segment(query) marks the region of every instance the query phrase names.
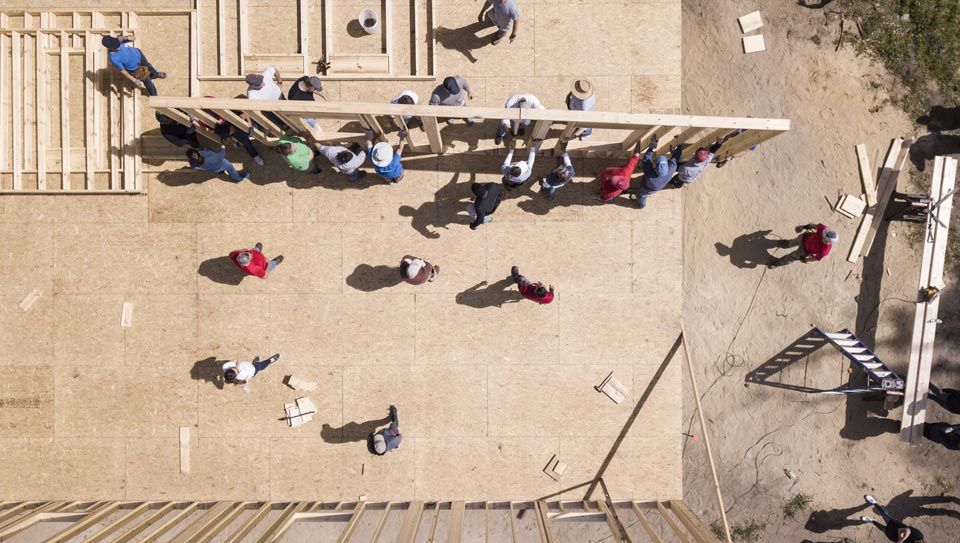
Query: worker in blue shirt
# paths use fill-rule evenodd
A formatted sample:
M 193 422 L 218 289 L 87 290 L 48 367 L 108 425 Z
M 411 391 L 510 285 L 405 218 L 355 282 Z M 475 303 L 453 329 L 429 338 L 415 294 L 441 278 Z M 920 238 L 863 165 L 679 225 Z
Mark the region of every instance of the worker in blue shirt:
M 370 158 L 376 172 L 389 182 L 394 183 L 401 181 L 404 175 L 404 171 L 401 161 L 402 152 L 405 147 L 405 143 L 406 131 L 400 131 L 399 136 L 400 140 L 396 153 L 390 144 L 384 141 L 378 142 L 374 145 L 373 138 L 373 133 L 369 128 L 366 132 L 367 138 L 367 153 Z
M 655 150 L 658 145 L 658 138 L 654 135 L 642 160 L 643 178 L 638 191 L 638 205 L 641 209 L 645 207 L 648 196 L 664 188 L 677 171 L 679 155 L 676 148 L 669 159 L 665 155 L 655 156 Z
M 122 36 L 117 37 L 105 35 L 100 42 L 109 50 L 108 56 L 111 63 L 129 80 L 139 87 L 146 89 L 151 96 L 157 96 L 157 90 L 151 79 L 162 79 L 166 77 L 165 72 L 158 72 L 150 63 L 140 49 L 131 46 L 132 37 Z

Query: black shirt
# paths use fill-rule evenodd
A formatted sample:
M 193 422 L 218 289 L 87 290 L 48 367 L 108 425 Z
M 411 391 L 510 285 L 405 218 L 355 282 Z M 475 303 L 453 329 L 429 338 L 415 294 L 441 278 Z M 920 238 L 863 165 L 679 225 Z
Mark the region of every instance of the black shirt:
M 313 91 L 304 91 L 300 89 L 300 83 L 308 81 L 309 77 L 307 76 L 303 76 L 295 81 L 291 86 L 288 92 L 288 100 L 314 101 L 314 95 Z

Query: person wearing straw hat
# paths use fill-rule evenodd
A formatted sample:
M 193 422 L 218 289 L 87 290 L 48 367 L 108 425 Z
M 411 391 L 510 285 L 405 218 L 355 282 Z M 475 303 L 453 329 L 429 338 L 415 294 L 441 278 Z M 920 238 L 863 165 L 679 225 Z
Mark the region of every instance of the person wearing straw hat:
M 588 79 L 578 79 L 574 84 L 573 90 L 566 96 L 566 103 L 568 110 L 577 111 L 592 111 L 596 105 L 597 100 L 596 93 L 592 84 Z M 589 138 L 592 133 L 592 128 L 577 129 L 570 137 L 582 140 Z
M 374 144 L 372 130 L 366 129 L 367 142 L 367 151 L 376 172 L 378 174 L 390 183 L 396 183 L 402 180 L 404 174 L 404 170 L 401 161 L 402 153 L 406 144 L 406 131 L 401 131 L 398 133 L 399 139 L 399 144 L 396 152 L 391 145 L 385 141 L 381 141 Z
M 777 247 L 785 248 L 798 247 L 795 251 L 774 260 L 766 266 L 769 268 L 774 268 L 797 261 L 808 262 L 821 260 L 829 254 L 833 245 L 837 244 L 838 238 L 837 233 L 822 223 L 818 224 L 809 223 L 795 228 L 799 236 L 791 240 L 781 240 L 776 243 Z

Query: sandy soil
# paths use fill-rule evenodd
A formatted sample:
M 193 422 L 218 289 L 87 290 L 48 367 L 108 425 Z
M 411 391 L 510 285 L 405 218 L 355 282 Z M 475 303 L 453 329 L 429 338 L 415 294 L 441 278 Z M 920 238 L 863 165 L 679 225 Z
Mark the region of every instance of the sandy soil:
M 727 167 L 715 171 L 684 193 L 685 320 L 697 369 L 730 521 L 736 526 L 766 525 L 754 534 L 760 541 L 883 541 L 881 532 L 857 520 L 867 512 L 861 496 L 867 492 L 890 504 L 889 511 L 924 530 L 928 541 L 955 540 L 959 517 L 957 454 L 929 441 L 912 447 L 898 442 L 900 408 L 883 413 L 882 404 L 745 383 L 745 376 L 815 325 L 828 329 L 854 328 L 897 373 L 906 374 L 914 307 L 895 298 L 913 299 L 919 272 L 921 248 L 916 226 L 896 222 L 878 236 L 878 245 L 866 264 L 851 265 L 844 260 L 858 223 L 833 213 L 829 205 L 840 194 L 861 192 L 853 145 L 866 142 L 874 165 L 880 162 L 891 137 L 919 132 L 904 113 L 884 103 L 890 77 L 846 46 L 834 52 L 840 19 L 820 9 L 808 9 L 786 1 L 684 0 L 683 5 L 683 106 L 685 113 L 787 117 L 793 120 L 793 130 Z M 770 230 L 770 238 L 793 236 L 793 226 L 813 221 L 828 223 L 839 232 L 841 243 L 826 260 L 767 271 L 763 264 L 769 244 L 749 235 Z M 841 386 L 849 377 L 840 355 L 825 349 L 783 372 L 782 383 L 827 388 Z M 685 498 L 710 521 L 718 519 L 702 444 L 688 440 L 684 456 Z M 956 288 L 947 288 L 932 382 L 957 387 L 956 338 Z M 762 10 L 767 52 L 742 55 L 737 17 L 755 9 Z M 799 492 L 813 496 L 813 505 L 787 519 L 782 507 Z M 934 406 L 926 420 L 958 422 L 955 417 Z M 693 401 L 685 401 L 686 426 L 695 429 Z M 901 176 L 900 190 L 904 190 L 908 176 Z

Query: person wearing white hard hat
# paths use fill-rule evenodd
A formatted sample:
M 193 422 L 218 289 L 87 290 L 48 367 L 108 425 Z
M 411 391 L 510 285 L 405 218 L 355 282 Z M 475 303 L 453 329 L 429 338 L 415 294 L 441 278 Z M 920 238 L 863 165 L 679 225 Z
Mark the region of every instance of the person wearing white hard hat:
M 401 156 L 406 144 L 406 131 L 400 131 L 398 135 L 400 139 L 396 152 L 390 144 L 384 141 L 374 143 L 372 130 L 366 130 L 367 142 L 367 153 L 370 158 L 376 172 L 378 174 L 389 182 L 394 183 L 401 181 L 404 175 L 404 171 L 401 161 Z
M 575 81 L 573 89 L 566 97 L 566 103 L 568 110 L 575 111 L 592 111 L 596 105 L 597 99 L 596 93 L 592 84 L 588 79 L 579 79 Z M 577 138 L 582 141 L 590 137 L 592 133 L 592 128 L 585 128 L 583 129 L 577 129 L 571 136 L 571 138 Z
M 370 436 L 369 441 L 371 452 L 379 456 L 383 455 L 390 451 L 398 448 L 401 442 L 402 438 L 398 428 L 398 419 L 396 406 L 391 405 L 389 409 L 389 415 L 391 421 L 390 426 L 379 431 Z
M 838 238 L 837 233 L 825 225 L 809 223 L 795 228 L 799 236 L 791 240 L 781 240 L 776 243 L 777 247 L 785 248 L 798 247 L 795 251 L 774 260 L 768 264 L 768 268 L 774 268 L 797 261 L 808 262 L 821 260 L 829 254 L 833 245 L 837 244 Z

